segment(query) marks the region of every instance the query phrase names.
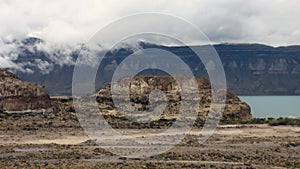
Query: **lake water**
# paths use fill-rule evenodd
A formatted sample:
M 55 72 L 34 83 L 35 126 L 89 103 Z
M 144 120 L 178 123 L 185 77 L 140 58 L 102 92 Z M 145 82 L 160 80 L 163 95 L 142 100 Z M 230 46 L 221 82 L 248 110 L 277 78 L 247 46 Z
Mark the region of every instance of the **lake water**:
M 251 112 L 253 117 L 259 118 L 272 117 L 276 118 L 279 117 L 288 117 L 286 116 L 300 117 L 300 96 L 239 96 L 241 100 L 242 100 L 249 104 L 251 108 Z

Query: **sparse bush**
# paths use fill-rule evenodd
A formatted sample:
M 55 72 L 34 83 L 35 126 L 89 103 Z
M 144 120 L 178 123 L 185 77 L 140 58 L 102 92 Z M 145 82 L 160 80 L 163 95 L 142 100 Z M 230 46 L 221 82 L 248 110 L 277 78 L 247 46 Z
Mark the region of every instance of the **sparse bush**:
M 269 124 L 272 126 L 286 125 L 299 126 L 300 126 L 300 119 L 292 118 L 285 118 L 279 117 L 281 118 L 275 119 L 270 121 Z

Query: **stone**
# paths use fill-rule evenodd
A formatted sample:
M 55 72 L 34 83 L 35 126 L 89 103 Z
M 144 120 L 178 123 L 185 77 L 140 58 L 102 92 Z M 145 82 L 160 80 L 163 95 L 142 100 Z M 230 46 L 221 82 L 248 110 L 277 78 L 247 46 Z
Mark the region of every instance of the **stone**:
M 51 107 L 51 101 L 49 96 L 46 91 L 46 89 L 42 86 L 34 83 L 26 82 L 21 80 L 11 72 L 0 70 L 0 111 L 14 111 L 35 110 L 46 109 Z

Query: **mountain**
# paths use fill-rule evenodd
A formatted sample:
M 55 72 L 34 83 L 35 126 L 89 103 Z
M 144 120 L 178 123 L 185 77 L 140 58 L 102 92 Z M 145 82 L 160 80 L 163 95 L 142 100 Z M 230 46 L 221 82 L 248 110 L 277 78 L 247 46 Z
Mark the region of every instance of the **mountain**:
M 239 95 L 296 95 L 300 94 L 300 46 L 296 46 L 274 47 L 261 44 L 216 44 L 214 46 L 220 57 L 225 71 L 228 87 L 230 90 Z M 10 42 L 16 44 L 17 56 L 13 61 L 20 67 L 7 69 L 18 75 L 21 79 L 32 82 L 39 83 L 45 86 L 51 95 L 71 95 L 72 77 L 74 65 L 82 45 L 54 45 L 37 38 L 29 38 L 19 42 L 18 41 Z M 165 46 L 143 42 L 138 43 L 138 49 L 157 48 L 169 51 L 179 56 L 191 69 L 196 76 L 201 77 L 208 77 L 204 66 L 198 58 L 188 46 Z M 108 84 L 114 71 L 120 62 L 136 50 L 126 46 L 107 53 L 101 64 L 102 64 L 98 71 L 96 82 L 98 88 L 103 87 Z M 176 67 L 178 65 L 169 65 L 166 62 L 166 66 L 172 66 Z M 193 46 L 200 49 L 205 46 Z M 154 73 L 149 70 L 148 73 Z
M 4 71 L 0 69 L 0 111 L 14 111 L 33 110 L 37 110 L 46 109 L 51 107 L 51 103 L 50 98 L 46 91 L 44 87 L 40 85 L 23 81 L 10 72 Z
M 23 80 L 40 84 L 44 85 L 49 93 L 53 95 L 71 95 L 72 75 L 74 66 L 73 66 L 76 59 L 78 55 L 79 50 L 74 48 L 74 46 L 66 45 L 59 45 L 48 43 L 38 38 L 34 37 L 30 37 L 21 41 L 16 41 L 8 43 L 7 42 L 7 46 L 13 46 L 14 55 L 18 56 L 12 60 L 17 66 L 10 68 L 5 69 L 11 71 Z

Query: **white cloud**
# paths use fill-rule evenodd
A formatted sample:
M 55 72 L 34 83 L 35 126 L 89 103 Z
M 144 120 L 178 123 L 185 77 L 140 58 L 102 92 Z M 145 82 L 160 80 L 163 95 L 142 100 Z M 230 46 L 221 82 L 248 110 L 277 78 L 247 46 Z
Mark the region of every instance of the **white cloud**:
M 18 65 L 13 62 L 13 61 L 17 59 L 19 51 L 18 50 L 18 45 L 15 43 L 9 43 L 3 42 L 0 38 L 0 68 L 11 68 L 18 69 L 19 67 Z
M 35 59 L 35 63 L 34 63 L 40 71 L 42 74 L 47 74 L 51 72 L 53 70 L 54 66 L 53 64 L 48 62 L 49 61 L 44 61 L 40 59 Z
M 43 74 L 47 74 L 53 69 L 55 65 L 62 66 L 67 66 L 74 65 L 75 61 L 73 56 L 72 56 L 74 52 L 78 51 L 81 47 L 81 45 L 70 45 L 58 43 L 46 43 L 44 42 L 26 45 L 21 41 L 2 41 L 0 38 L 0 68 L 7 69 L 14 71 L 20 71 L 26 73 L 33 73 L 33 69 L 37 69 Z M 26 61 L 27 53 L 34 56 L 38 53 L 44 53 L 37 56 L 44 56 L 46 60 L 36 59 L 35 60 L 33 56 L 29 56 L 33 62 Z M 24 58 L 25 56 L 25 60 L 16 62 L 16 61 L 20 55 Z
M 0 3 L 0 9 L 1 13 L 0 18 L 0 38 L 11 38 L 11 36 L 22 38 L 33 32 L 41 32 L 41 37 L 48 41 L 62 43 L 72 43 L 85 42 L 98 30 L 105 25 L 121 17 L 140 12 L 160 12 L 167 13 L 184 18 L 196 24 L 214 42 L 259 42 L 273 45 L 300 44 L 300 21 L 298 21 L 300 1 L 292 0 L 288 2 L 285 0 L 253 0 L 249 1 L 241 0 L 219 0 L 215 1 L 207 0 L 191 0 L 187 1 L 179 0 L 153 0 L 149 1 L 133 0 L 79 0 L 75 1 L 67 0 L 33 0 L 29 1 L 17 0 L 7 0 Z
M 1 57 L 0 58 L 0 68 L 14 68 L 18 67 L 16 64 L 9 60 L 5 58 Z
M 81 49 L 81 45 L 71 45 L 55 43 L 37 43 L 39 44 L 35 44 L 34 46 L 38 52 L 42 52 L 46 54 L 46 56 L 53 64 L 61 66 L 68 65 L 66 66 L 72 65 L 75 63 L 74 59 L 72 56 L 73 52 L 75 52 Z

